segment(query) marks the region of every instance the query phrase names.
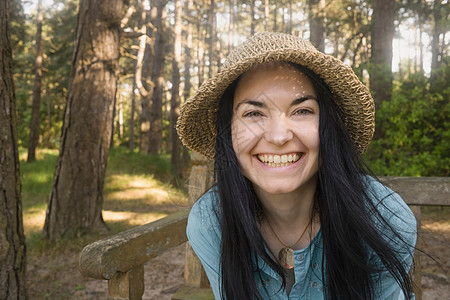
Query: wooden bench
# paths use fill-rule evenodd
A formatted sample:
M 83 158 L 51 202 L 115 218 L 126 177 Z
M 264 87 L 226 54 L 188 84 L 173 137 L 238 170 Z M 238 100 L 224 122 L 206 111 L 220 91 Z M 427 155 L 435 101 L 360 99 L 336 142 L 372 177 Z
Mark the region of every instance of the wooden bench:
M 79 267 L 82 274 L 87 277 L 107 280 L 109 297 L 115 299 L 141 299 L 144 291 L 144 264 L 151 259 L 171 248 L 182 244 L 187 241 L 185 231 L 187 220 L 188 210 L 183 210 L 151 223 L 136 227 L 88 245 L 81 252 L 79 263 Z M 410 206 L 417 219 L 418 231 L 420 235 L 421 223 L 421 206 L 427 205 L 450 206 L 450 177 L 383 177 L 382 181 L 397 192 Z M 213 295 L 208 285 L 208 281 L 199 261 L 187 243 L 185 266 L 185 279 L 184 286 L 175 294 L 174 299 L 213 299 Z M 199 157 L 194 157 L 188 196 L 192 204 L 209 186 L 211 177 L 209 171 L 211 167 L 208 162 Z M 422 300 L 421 281 L 422 276 L 420 254 L 416 254 L 414 276 L 416 299 Z M 420 238 L 416 247 L 421 248 Z

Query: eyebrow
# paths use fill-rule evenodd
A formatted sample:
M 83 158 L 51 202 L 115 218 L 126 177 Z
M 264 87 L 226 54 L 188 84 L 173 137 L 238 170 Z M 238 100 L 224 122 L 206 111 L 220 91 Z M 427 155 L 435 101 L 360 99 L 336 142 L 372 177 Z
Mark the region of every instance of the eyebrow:
M 241 104 L 247 104 L 258 107 L 263 108 L 267 108 L 267 107 L 266 103 L 256 100 L 246 99 L 242 101 L 236 106 L 235 110 L 239 110 L 238 109 Z M 317 97 L 313 95 L 309 94 L 304 96 L 303 96 L 292 101 L 290 105 L 290 106 L 294 106 L 299 104 L 307 100 L 316 100 L 317 102 Z

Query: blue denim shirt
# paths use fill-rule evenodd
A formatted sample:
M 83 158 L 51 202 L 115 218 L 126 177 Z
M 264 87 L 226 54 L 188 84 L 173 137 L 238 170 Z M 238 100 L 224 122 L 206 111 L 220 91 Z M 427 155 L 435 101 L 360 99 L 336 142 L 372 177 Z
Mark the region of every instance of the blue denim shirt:
M 323 251 L 321 230 L 317 234 L 306 248 L 294 251 L 295 267 L 294 265 L 295 282 L 289 295 L 281 287 L 281 280 L 277 273 L 264 262 L 262 258 L 258 257 L 259 273 L 263 282 L 255 273 L 255 279 L 260 292 L 264 299 L 324 299 L 322 275 L 322 259 Z M 221 284 L 220 263 L 221 232 L 218 218 L 219 212 L 219 204 L 217 191 L 214 186 L 200 198 L 193 206 L 189 216 L 187 228 L 187 235 L 192 247 L 202 263 L 209 280 L 216 299 L 221 299 L 220 284 Z M 390 241 L 401 255 L 405 266 L 409 269 L 412 263 L 414 247 L 416 240 L 416 221 L 409 208 L 398 195 L 377 181 L 369 179 L 368 194 L 385 220 L 399 233 L 407 244 L 405 245 L 396 239 L 390 230 L 380 227 L 380 223 L 374 220 L 384 238 Z M 389 272 L 385 271 L 373 278 L 376 289 L 376 299 L 405 299 L 401 289 Z M 369 263 L 384 269 L 383 265 L 378 257 L 369 247 Z

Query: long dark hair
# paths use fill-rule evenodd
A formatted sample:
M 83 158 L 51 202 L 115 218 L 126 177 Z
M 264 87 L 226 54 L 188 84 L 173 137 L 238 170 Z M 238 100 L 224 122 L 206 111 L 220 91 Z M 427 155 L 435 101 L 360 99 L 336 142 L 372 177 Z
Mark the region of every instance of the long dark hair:
M 325 296 L 329 299 L 373 299 L 375 291 L 372 276 L 382 271 L 368 264 L 367 246 L 373 250 L 387 269 L 399 284 L 405 296 L 409 299 L 412 292 L 412 281 L 394 248 L 383 238 L 373 222 L 374 218 L 384 226 L 393 232 L 397 239 L 404 241 L 381 215 L 367 194 L 363 175 L 370 174 L 364 163 L 342 120 L 338 108 L 328 87 L 315 73 L 305 67 L 294 65 L 312 81 L 317 94 L 320 112 L 319 131 L 320 138 L 318 184 L 314 201 L 314 208 L 320 216 L 324 253 L 322 269 Z M 262 213 L 261 204 L 254 191 L 252 184 L 240 171 L 238 161 L 233 149 L 230 124 L 233 112 L 233 100 L 238 78 L 230 85 L 221 98 L 218 111 L 215 168 L 215 178 L 221 205 L 220 221 L 222 237 L 221 252 L 222 298 L 230 300 L 239 299 L 262 299 L 256 283 L 260 278 L 255 278 L 255 271 L 259 268 L 257 256 L 261 257 L 282 279 L 283 288 L 287 285 L 283 267 L 264 250 L 266 245 L 259 229 L 258 221 Z

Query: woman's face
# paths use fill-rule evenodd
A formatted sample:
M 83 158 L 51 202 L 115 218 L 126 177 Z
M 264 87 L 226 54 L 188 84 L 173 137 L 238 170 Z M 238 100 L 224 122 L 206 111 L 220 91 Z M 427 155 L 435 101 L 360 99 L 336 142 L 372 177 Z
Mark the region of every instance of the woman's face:
M 232 139 L 233 147 L 243 173 L 253 184 L 257 194 L 275 194 L 300 193 L 309 188 L 315 189 L 317 180 L 319 145 L 319 108 L 316 93 L 312 84 L 308 77 L 290 65 L 279 63 L 270 63 L 257 66 L 244 74 L 241 78 L 236 88 L 233 104 L 232 130 Z

